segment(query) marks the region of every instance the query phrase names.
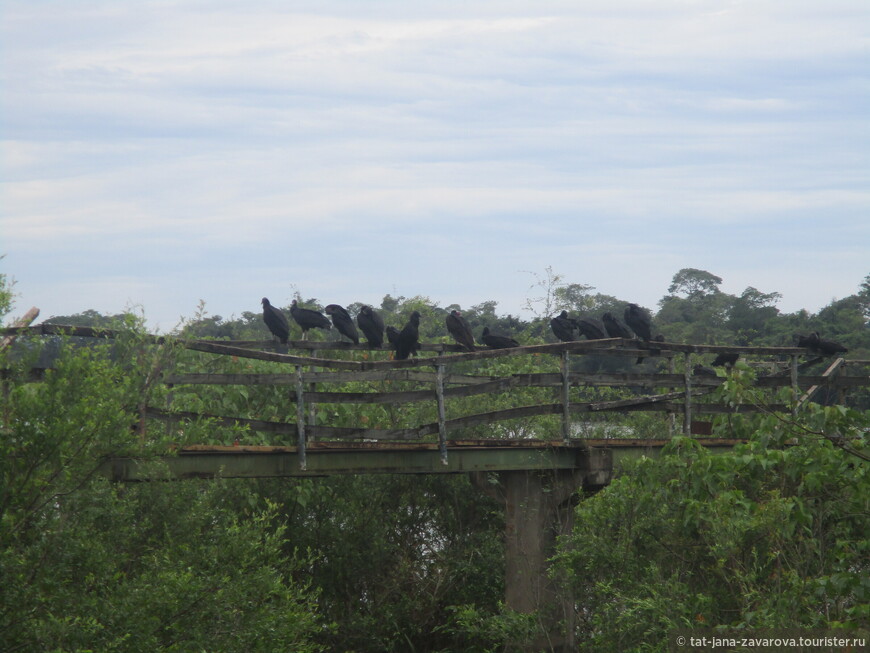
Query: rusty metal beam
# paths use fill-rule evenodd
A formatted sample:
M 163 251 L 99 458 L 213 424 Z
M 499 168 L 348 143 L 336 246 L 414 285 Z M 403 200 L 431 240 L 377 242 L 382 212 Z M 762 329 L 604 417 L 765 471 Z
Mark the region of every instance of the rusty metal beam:
M 216 478 L 312 477 L 357 474 L 429 474 L 539 470 L 576 470 L 585 476 L 584 486 L 600 487 L 609 483 L 614 469 L 622 462 L 643 455 L 656 457 L 667 440 L 573 440 L 569 443 L 530 441 L 473 441 L 448 444 L 448 464 L 443 464 L 438 443 L 408 444 L 361 443 L 357 445 L 319 442 L 309 444 L 305 451 L 306 464 L 303 470 L 296 447 L 226 447 L 200 446 L 183 449 L 176 455 L 147 460 L 125 457 L 106 459 L 100 471 L 111 480 L 122 482 Z M 698 442 L 714 450 L 729 450 L 738 440 L 709 439 Z

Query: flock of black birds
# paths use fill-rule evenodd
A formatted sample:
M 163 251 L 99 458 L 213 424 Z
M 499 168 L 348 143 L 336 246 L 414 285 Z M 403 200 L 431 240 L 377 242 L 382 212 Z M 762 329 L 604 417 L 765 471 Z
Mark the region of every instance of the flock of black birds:
M 361 330 L 369 345 L 376 348 L 382 347 L 385 336 L 399 361 L 416 354 L 420 347 L 419 338 L 420 312 L 414 311 L 402 329 L 385 325 L 381 316 L 370 306 L 364 305 L 357 316 L 356 323 L 344 307 L 330 303 L 324 309 L 329 318 L 318 311 L 300 307 L 294 298 L 290 310 L 291 316 L 302 330 L 302 339 L 306 341 L 309 329 L 318 328 L 328 330 L 333 326 L 354 344 L 359 344 Z M 606 311 L 600 320 L 590 317 L 571 318 L 564 310 L 550 321 L 551 330 L 560 341 L 567 342 L 577 340 L 582 336 L 590 340 L 609 338 L 639 339 L 644 342 L 665 342 L 662 334 L 652 337 L 652 326 L 649 314 L 637 304 L 629 303 L 625 309 L 621 320 Z M 468 323 L 458 310 L 452 310 L 445 319 L 446 327 L 453 339 L 467 351 L 476 351 L 475 339 Z M 271 305 L 265 296 L 262 300 L 264 321 L 271 333 L 283 344 L 287 344 L 290 333 L 289 321 L 281 310 Z M 847 348 L 836 342 L 822 339 L 817 331 L 807 336 L 795 335 L 796 344 L 821 355 L 830 356 L 846 352 Z M 511 337 L 492 333 L 485 326 L 479 341 L 491 349 L 519 347 L 519 343 Z M 730 367 L 736 363 L 739 354 L 718 354 L 712 365 Z M 696 366 L 695 374 L 716 374 L 708 368 Z M 644 361 L 642 356 L 636 362 Z
M 314 328 L 329 329 L 333 326 L 354 344 L 360 344 L 360 329 L 371 347 L 380 348 L 386 338 L 395 352 L 395 358 L 401 360 L 416 354 L 420 347 L 419 338 L 420 312 L 414 311 L 402 330 L 392 326 L 385 326 L 383 319 L 371 306 L 363 305 L 355 322 L 345 308 L 336 304 L 329 304 L 324 309 L 329 318 L 318 311 L 299 307 L 297 300 L 293 300 L 290 310 L 291 317 L 301 327 L 303 340 L 307 340 L 308 332 Z M 289 322 L 284 312 L 273 306 L 265 296 L 261 301 L 263 308 L 263 319 L 272 334 L 283 344 L 287 344 L 290 333 Z M 458 310 L 454 310 L 447 316 L 446 325 L 452 337 L 468 351 L 476 351 L 474 336 L 468 323 Z M 484 328 L 481 341 L 491 348 L 518 347 L 519 343 L 511 338 L 490 333 L 489 328 Z

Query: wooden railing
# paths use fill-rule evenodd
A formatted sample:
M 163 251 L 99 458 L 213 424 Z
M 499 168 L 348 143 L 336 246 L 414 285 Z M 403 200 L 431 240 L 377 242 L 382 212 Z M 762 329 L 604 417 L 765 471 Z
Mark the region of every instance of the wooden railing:
M 340 342 L 294 341 L 283 347 L 269 341 L 203 341 L 151 336 L 145 339 L 154 344 L 174 343 L 196 352 L 289 365 L 287 372 L 231 373 L 189 373 L 163 372 L 159 381 L 173 388 L 202 385 L 235 386 L 280 385 L 291 389 L 284 396 L 295 408 L 295 421 L 274 421 L 143 406 L 143 416 L 175 424 L 188 420 L 207 418 L 220 425 L 243 425 L 253 430 L 293 437 L 303 466 L 308 440 L 392 440 L 408 442 L 437 438 L 442 458 L 446 462 L 448 437 L 459 430 L 512 419 L 559 415 L 562 441 L 572 440 L 572 426 L 585 414 L 609 411 L 658 411 L 683 416 L 682 432 L 691 433 L 693 416 L 700 414 L 751 411 L 753 406 L 734 407 L 700 400 L 722 384 L 723 376 L 695 376 L 692 372 L 694 355 L 736 353 L 767 370 L 754 381 L 758 388 L 791 387 L 794 400 L 808 401 L 822 387 L 845 389 L 870 385 L 866 361 L 837 360 L 823 375 L 807 375 L 805 370 L 823 361 L 801 347 L 743 347 L 642 342 L 620 338 L 535 345 L 506 349 L 463 352 L 456 344 L 432 343 L 421 346 L 425 355 L 407 360 L 391 360 L 388 351 Z M 315 424 L 313 406 L 325 404 L 378 404 L 404 406 L 419 402 L 434 402 L 435 420 L 400 428 L 376 428 Z M 515 392 L 523 388 L 552 388 L 552 394 L 531 404 L 465 414 L 447 419 L 447 403 L 462 398 Z M 660 358 L 667 361 L 668 372 L 581 373 L 572 369 L 573 358 L 587 355 Z M 486 361 L 524 356 L 553 357 L 552 371 L 496 375 L 486 374 Z M 44 325 L 1 330 L 8 337 L 23 334 L 113 338 L 118 332 L 104 329 Z M 342 391 L 317 389 L 319 384 L 370 383 L 404 381 L 417 387 L 402 390 Z M 601 401 L 580 400 L 578 389 L 598 386 L 631 388 L 631 396 Z M 369 360 L 341 360 L 322 356 L 323 351 L 368 352 Z M 466 368 L 477 364 L 474 374 L 450 371 L 461 365 Z M 682 372 L 676 373 L 676 360 L 682 358 Z M 848 375 L 850 368 L 861 373 Z

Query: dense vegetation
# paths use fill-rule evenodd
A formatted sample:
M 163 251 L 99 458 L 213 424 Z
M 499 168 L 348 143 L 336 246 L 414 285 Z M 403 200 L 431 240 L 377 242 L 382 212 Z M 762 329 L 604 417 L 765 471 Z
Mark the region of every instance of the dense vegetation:
M 123 335 L 114 342 L 83 347 L 66 338 L 53 343 L 52 364 L 40 383 L 30 382 L 29 369 L 44 356 L 42 340 L 22 338 L 14 351 L 0 353 L 5 372 L 0 430 L 0 649 L 7 651 L 498 651 L 507 639 L 521 639 L 535 621 L 503 609 L 503 517 L 500 505 L 463 477 L 357 477 L 288 481 L 211 481 L 115 486 L 94 473 L 104 455 L 133 450 L 142 457 L 164 453 L 179 437 L 160 428 L 136 429 L 141 404 L 166 402 L 166 389 L 154 381 L 157 370 L 236 369 L 246 361 L 215 361 L 167 346 L 146 346 L 142 318 L 85 312 L 51 322 L 121 327 Z M 806 405 L 797 415 L 775 413 L 721 420 L 715 429 L 751 440 L 728 455 L 711 455 L 686 438 L 674 438 L 668 455 L 657 461 L 641 460 L 604 491 L 579 501 L 575 529 L 556 560 L 577 596 L 579 640 L 588 651 L 666 650 L 665 634 L 674 628 L 699 625 L 753 627 L 870 627 L 867 530 L 870 501 L 866 439 L 870 424 L 866 392 L 850 392 L 847 406 Z M 781 314 L 775 306 L 778 295 L 748 288 L 739 296 L 720 292 L 721 279 L 701 269 L 679 271 L 654 315 L 654 325 L 668 340 L 716 344 L 791 345 L 793 333 L 817 331 L 850 347 L 849 358 L 870 359 L 870 274 L 855 294 L 814 313 Z M 462 310 L 477 335 L 484 325 L 528 344 L 552 339 L 546 319 L 563 308 L 577 314 L 620 313 L 625 302 L 563 279 L 548 269 L 529 300 L 530 320 L 498 315 L 493 301 Z M 174 407 L 227 414 L 244 409 L 268 419 L 288 418 L 269 387 L 248 390 L 206 388 L 173 397 Z M 262 340 L 268 337 L 259 312 L 227 320 L 201 312 L 180 330 L 181 336 Z M 443 316 L 455 306 L 437 307 L 425 298 L 386 297 L 379 308 L 388 324 L 401 325 L 413 309 L 423 314 L 421 340 L 447 342 Z M 742 366 L 720 392 L 723 401 L 772 400 L 768 395 L 755 397 L 743 380 L 753 372 Z M 661 417 L 631 417 L 631 428 L 664 437 L 668 430 Z M 190 443 L 216 437 L 212 424 L 192 423 L 183 434 Z M 8 280 L 0 275 L 0 317 L 10 314 L 13 296 Z M 634 364 L 589 356 L 579 364 L 594 370 Z M 393 420 L 397 417 L 352 408 L 345 419 Z M 263 437 L 226 426 L 218 439 Z

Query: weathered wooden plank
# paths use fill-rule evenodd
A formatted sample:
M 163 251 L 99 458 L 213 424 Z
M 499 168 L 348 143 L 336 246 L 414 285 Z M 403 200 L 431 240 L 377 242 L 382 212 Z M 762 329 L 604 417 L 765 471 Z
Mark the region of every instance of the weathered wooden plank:
M 614 400 L 603 402 L 589 402 L 583 403 L 577 402 L 574 405 L 578 412 L 599 411 L 618 410 L 637 406 L 657 404 L 685 397 L 685 391 L 678 391 L 670 393 L 653 395 L 648 395 L 618 400 Z M 707 392 L 699 389 L 691 392 L 694 395 L 701 395 Z
M 189 373 L 187 374 L 171 374 L 164 377 L 163 382 L 168 385 L 204 384 L 210 385 L 295 385 L 297 377 L 295 373 L 278 373 L 274 374 L 262 373 Z
M 331 383 L 350 382 L 374 382 L 378 381 L 399 382 L 416 382 L 430 384 L 434 383 L 436 376 L 435 372 L 412 370 L 391 370 L 387 369 L 352 372 L 343 371 L 333 372 L 305 372 L 305 380 L 313 382 L 327 382 Z M 444 380 L 445 385 L 456 385 L 460 384 L 469 385 L 490 381 L 494 377 L 445 373 Z
M 808 354 L 807 349 L 795 347 L 745 347 L 672 343 L 655 343 L 655 351 L 647 349 L 648 345 L 631 339 L 609 338 L 598 340 L 588 340 L 525 346 L 511 349 L 481 350 L 474 352 L 445 354 L 455 350 L 456 345 L 441 343 L 424 344 L 422 348 L 434 350 L 437 356 L 416 358 L 400 361 L 391 360 L 375 361 L 340 361 L 332 359 L 298 360 L 309 358 L 248 349 L 244 347 L 223 344 L 219 341 L 179 340 L 182 345 L 193 350 L 292 364 L 315 365 L 332 369 L 402 369 L 457 362 L 522 355 L 559 354 L 564 351 L 593 354 L 605 353 L 627 355 L 642 353 L 647 356 L 655 356 L 657 351 L 664 355 L 670 352 L 697 353 L 737 353 L 743 355 L 770 355 L 785 356 Z M 0 336 L 27 332 L 46 335 L 65 333 L 71 335 L 99 337 L 115 337 L 119 332 L 115 330 L 63 325 L 40 325 L 36 327 L 16 327 L 0 329 Z M 337 349 L 351 349 L 347 343 L 323 341 L 311 341 L 304 348 Z M 151 341 L 159 343 L 178 339 L 167 336 L 147 336 Z M 294 341 L 294 345 L 302 348 L 301 342 Z
M 183 344 L 187 349 L 209 353 L 234 356 L 241 358 L 260 360 L 297 365 L 326 367 L 331 369 L 362 370 L 363 363 L 356 361 L 343 361 L 285 354 L 280 353 L 252 350 L 224 345 L 211 341 L 190 341 Z
M 432 400 L 436 396 L 431 388 L 426 389 L 384 392 L 355 392 L 325 391 L 305 392 L 306 400 L 314 403 L 383 404 L 399 404 Z M 484 394 L 503 393 L 518 387 L 560 387 L 558 380 L 559 374 L 523 374 L 486 381 L 484 377 L 477 377 L 478 382 L 474 385 L 458 386 L 444 389 L 445 397 L 458 398 Z M 265 384 L 270 380 L 278 384 L 295 384 L 295 375 L 278 374 L 274 375 L 221 375 L 208 374 L 204 375 L 176 375 L 165 378 L 168 384 L 205 383 L 254 385 Z M 800 378 L 799 387 L 806 388 L 823 383 L 839 388 L 866 386 L 870 385 L 870 378 L 863 376 L 837 377 L 832 379 L 821 376 Z M 673 387 L 682 375 L 664 375 L 668 381 L 654 382 L 645 382 L 650 375 L 626 375 L 623 384 L 630 386 L 647 385 Z M 712 390 L 725 382 L 723 377 L 692 377 L 692 386 Z M 790 378 L 782 377 L 764 377 L 757 380 L 756 387 L 783 387 L 791 384 Z M 571 383 L 570 387 L 576 389 L 589 385 L 584 383 Z M 288 401 L 295 402 L 296 394 L 289 394 Z M 638 402 L 637 398 L 630 398 L 623 401 L 634 402 Z M 619 385 L 614 380 L 608 386 Z M 656 397 L 666 397 L 670 395 L 652 395 Z M 680 393 L 679 397 L 685 397 L 684 393 Z M 305 373 L 302 380 L 307 381 Z M 614 403 L 614 408 L 621 407 Z
M 3 330 L 4 336 L 0 340 L 0 352 L 10 345 L 18 334 L 17 330 L 28 328 L 31 323 L 38 317 L 40 310 L 36 307 L 31 307 L 25 314 L 16 320 L 14 322 L 8 333 L 6 328 Z
M 448 458 L 446 442 L 447 440 L 446 415 L 445 398 L 443 378 L 444 376 L 444 364 L 437 366 L 437 373 L 435 385 L 435 391 L 437 404 L 439 448 L 442 464 L 448 465 Z
M 692 405 L 692 384 L 693 376 L 691 358 L 691 352 L 684 352 L 684 390 L 683 394 L 684 400 L 684 435 L 691 435 Z
M 430 388 L 425 390 L 386 392 L 336 392 L 324 391 L 306 392 L 306 398 L 317 403 L 337 403 L 370 404 L 374 405 L 385 404 L 411 403 L 421 401 L 428 401 L 435 398 L 434 390 Z
M 507 355 L 534 353 L 556 354 L 562 351 L 594 353 L 605 351 L 636 354 L 642 352 L 646 356 L 653 356 L 655 351 L 709 354 L 736 353 L 743 355 L 779 355 L 784 356 L 807 354 L 809 350 L 799 347 L 755 347 L 657 342 L 653 346 L 633 339 L 610 338 L 597 340 L 588 340 L 532 345 L 509 349 L 482 349 L 476 352 L 459 353 L 461 348 L 453 343 L 421 343 L 422 348 L 436 353 L 453 352 L 464 360 L 476 360 Z M 0 329 L 0 335 L 28 333 L 34 335 L 50 335 L 63 334 L 89 337 L 115 337 L 121 332 L 112 329 L 48 324 L 29 327 L 8 327 Z M 293 341 L 288 344 L 288 349 L 299 349 L 372 350 L 365 345 L 358 345 L 337 341 Z M 234 343 L 222 345 L 228 348 L 245 351 L 245 346 L 255 346 L 258 341 L 220 341 L 186 340 L 165 336 L 148 336 L 160 342 L 171 339 L 179 340 L 186 346 L 196 346 L 206 344 Z M 262 341 L 263 346 L 272 346 L 271 341 Z M 412 360 L 403 364 L 412 366 L 416 361 Z M 403 361 L 381 361 L 401 363 Z M 389 352 L 383 347 L 380 351 Z
M 562 436 L 564 441 L 570 440 L 570 431 L 571 427 L 570 418 L 570 396 L 571 382 L 569 353 L 566 351 L 561 354 L 560 366 L 561 386 L 562 420 L 561 426 L 562 428 Z
M 228 374 L 206 373 L 168 374 L 163 380 L 167 385 L 199 384 L 230 385 L 295 385 L 295 374 L 279 373 L 234 373 Z M 480 385 L 485 392 L 497 391 L 511 387 L 558 387 L 562 385 L 560 373 L 523 373 L 507 377 L 477 376 L 445 374 L 444 386 L 461 384 L 471 386 Z M 626 386 L 677 387 L 683 385 L 684 374 L 627 373 L 585 374 L 571 373 L 571 388 L 587 386 Z M 435 383 L 436 373 L 408 370 L 384 370 L 363 372 L 303 372 L 303 382 L 308 383 L 373 381 L 416 382 L 430 384 Z M 858 387 L 870 385 L 869 375 L 839 375 L 834 379 L 817 374 L 800 376 L 797 383 L 802 389 L 825 383 L 833 383 L 839 387 Z M 789 376 L 775 375 L 758 377 L 753 384 L 758 387 L 771 388 L 790 386 L 792 382 Z M 692 376 L 692 386 L 719 386 L 725 381 L 724 377 Z M 509 385 L 505 385 L 506 379 L 510 379 Z
M 302 470 L 306 470 L 306 453 L 305 449 L 306 443 L 306 430 L 304 408 L 305 396 L 302 370 L 302 366 L 297 366 L 296 369 L 295 399 L 296 403 L 297 448 L 299 452 L 299 465 Z
M 827 369 L 823 374 L 823 382 L 810 387 L 797 403 L 796 410 L 812 399 L 824 383 L 835 377 L 843 365 L 844 358 L 837 358 Z
M 183 419 L 194 420 L 205 419 L 212 420 L 216 423 L 223 426 L 245 425 L 254 430 L 272 433 L 297 435 L 297 428 L 295 423 L 276 422 L 238 417 L 231 417 L 186 411 L 166 411 L 152 407 L 146 407 L 145 416 L 152 419 L 165 420 L 174 420 Z

